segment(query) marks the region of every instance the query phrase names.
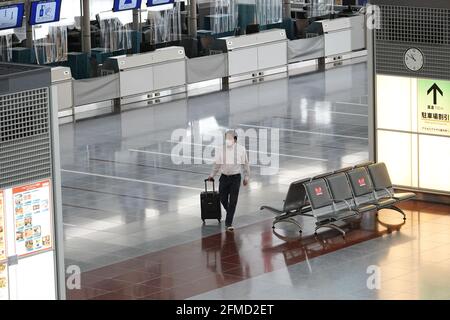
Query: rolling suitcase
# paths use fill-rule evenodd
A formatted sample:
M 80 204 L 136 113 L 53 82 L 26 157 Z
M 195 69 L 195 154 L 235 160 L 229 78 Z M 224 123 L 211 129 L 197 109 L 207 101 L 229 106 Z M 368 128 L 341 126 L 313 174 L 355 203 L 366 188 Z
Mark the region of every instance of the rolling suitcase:
M 207 186 L 208 178 L 205 181 L 205 191 L 201 193 L 200 197 L 201 203 L 201 218 L 204 224 L 206 219 L 216 219 L 221 222 L 222 215 L 221 210 L 220 197 L 219 193 L 215 191 L 215 187 L 214 180 L 212 181 L 213 185 L 213 191 L 208 191 Z

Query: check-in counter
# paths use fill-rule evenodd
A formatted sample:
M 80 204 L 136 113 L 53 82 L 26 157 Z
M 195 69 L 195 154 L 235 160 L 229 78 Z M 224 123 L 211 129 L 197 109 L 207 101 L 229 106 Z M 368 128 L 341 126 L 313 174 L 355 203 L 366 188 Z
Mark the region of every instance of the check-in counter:
M 230 80 L 234 79 L 239 80 L 247 78 L 256 78 L 276 73 L 287 72 L 287 39 L 285 30 L 281 29 L 272 29 L 249 35 L 224 37 L 216 40 L 213 46 L 213 50 L 227 53 L 227 67 Z
M 175 46 L 160 49 L 147 53 L 131 55 L 125 55 L 109 58 L 104 64 L 102 71 L 103 74 L 119 73 L 120 98 L 124 98 L 146 94 L 151 94 L 147 97 L 159 96 L 161 91 L 168 91 L 182 88 L 185 92 L 186 80 L 186 61 L 184 48 Z
M 71 69 L 68 67 L 55 67 L 51 69 L 51 83 L 52 97 L 57 100 L 57 103 L 53 104 L 58 106 L 58 117 L 61 119 L 67 119 L 70 121 L 73 114 L 73 99 L 72 80 Z
M 324 34 L 325 48 L 325 57 L 328 57 L 350 52 L 352 51 L 351 38 L 352 38 L 351 31 L 351 24 L 349 18 L 337 18 L 339 19 L 327 20 L 322 20 L 314 22 L 313 24 L 317 24 L 318 29 L 320 34 Z
M 323 35 L 324 39 L 325 57 L 332 57 L 342 55 L 353 51 L 362 50 L 366 48 L 365 23 L 365 19 L 364 15 L 358 15 L 360 14 L 348 17 L 342 17 L 334 19 L 321 20 L 313 22 L 308 29 L 308 33 L 313 33 L 317 35 Z
M 362 50 L 367 48 L 366 39 L 366 16 L 362 14 L 359 14 L 348 18 L 350 19 L 351 31 L 351 36 L 352 34 L 351 41 L 352 51 Z

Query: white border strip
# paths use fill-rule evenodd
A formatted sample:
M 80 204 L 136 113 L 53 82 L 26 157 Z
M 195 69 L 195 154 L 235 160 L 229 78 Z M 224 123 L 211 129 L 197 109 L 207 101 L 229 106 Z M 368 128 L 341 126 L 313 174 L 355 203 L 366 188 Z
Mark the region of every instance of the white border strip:
M 289 129 L 273 127 L 255 125 L 241 124 L 239 124 L 239 126 L 256 128 L 263 129 L 276 129 L 280 131 L 294 132 L 298 133 L 302 133 L 314 135 L 318 135 L 329 136 L 345 138 L 351 139 L 364 140 L 368 140 L 368 138 L 359 137 L 353 136 L 349 136 L 336 134 L 332 134 L 319 132 L 305 131 L 301 130 Z
M 272 155 L 277 155 L 277 156 L 293 158 L 311 160 L 317 161 L 328 162 L 328 160 L 327 159 L 308 157 L 300 156 L 284 154 L 276 153 L 269 153 Z M 180 143 L 186 145 L 190 145 L 207 147 L 211 147 L 215 148 L 218 146 L 210 145 L 206 145 L 198 143 L 183 142 L 181 141 L 166 140 L 166 142 L 175 143 Z M 249 152 L 253 153 L 257 153 L 259 154 L 264 152 L 253 150 L 246 150 Z
M 119 180 L 124 181 L 142 183 L 146 184 L 164 186 L 168 187 L 186 189 L 198 191 L 204 191 L 204 189 L 179 185 L 170 184 L 151 181 L 134 179 L 122 177 L 106 175 L 93 173 L 77 171 L 61 169 L 62 172 L 77 174 L 84 175 L 99 177 L 109 179 Z
M 353 116 L 366 117 L 367 119 L 368 115 L 366 114 L 359 114 L 343 112 L 335 111 L 327 111 L 311 109 L 306 109 L 306 110 L 311 112 L 328 113 L 343 115 Z
M 205 161 L 207 163 L 202 163 L 208 165 L 213 165 L 214 161 L 213 159 L 207 158 L 202 158 L 191 156 L 174 155 L 175 158 L 181 158 L 195 160 Z M 166 156 L 171 158 L 172 154 L 159 152 L 154 151 L 150 151 L 135 149 L 131 149 L 127 150 L 130 152 L 143 153 L 148 154 Z M 255 164 L 249 164 L 250 167 L 265 168 L 272 168 L 269 166 L 259 165 Z M 280 171 L 283 168 L 279 168 Z

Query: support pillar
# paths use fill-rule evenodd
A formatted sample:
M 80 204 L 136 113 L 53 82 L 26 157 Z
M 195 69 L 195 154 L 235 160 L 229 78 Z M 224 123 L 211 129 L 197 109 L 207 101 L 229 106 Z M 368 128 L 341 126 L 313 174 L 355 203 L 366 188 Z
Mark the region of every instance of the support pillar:
M 188 31 L 190 38 L 196 38 L 197 34 L 197 0 L 190 0 L 189 10 L 188 21 Z
M 26 35 L 26 47 L 30 49 L 32 49 L 33 45 L 33 31 L 32 27 L 29 23 L 30 8 L 31 6 L 30 0 L 27 0 L 25 3 L 25 15 Z
M 90 17 L 90 5 L 89 0 L 81 0 L 82 10 L 82 21 L 81 25 L 82 33 L 82 51 L 85 53 L 90 54 L 91 50 L 91 38 Z

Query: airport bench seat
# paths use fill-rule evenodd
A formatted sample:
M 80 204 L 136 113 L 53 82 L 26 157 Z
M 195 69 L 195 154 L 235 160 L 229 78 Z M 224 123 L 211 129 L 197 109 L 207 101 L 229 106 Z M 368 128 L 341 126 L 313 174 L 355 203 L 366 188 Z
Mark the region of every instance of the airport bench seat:
M 372 211 L 378 209 L 375 205 L 367 203 L 365 204 L 358 204 L 355 202 L 351 187 L 349 183 L 345 172 L 339 172 L 326 178 L 331 193 L 333 198 L 337 201 L 337 205 L 341 204 L 341 208 L 345 203 L 345 206 L 349 206 L 354 210 L 360 213 Z
M 299 227 L 302 233 L 302 227 L 295 217 L 300 216 L 314 217 L 316 226 L 315 235 L 320 228 L 330 228 L 340 231 L 345 238 L 343 227 L 348 225 L 349 221 L 355 218 L 360 218 L 363 213 L 374 211 L 378 216 L 378 211 L 384 209 L 392 209 L 402 214 L 405 221 L 407 216 L 401 209 L 397 207 L 397 203 L 415 198 L 415 194 L 410 192 L 395 193 L 386 165 L 382 163 L 365 162 L 360 164 L 294 182 L 290 185 L 282 210 L 263 205 L 260 210 L 269 210 L 276 215 L 273 225 L 274 230 L 276 224 L 282 222 L 292 223 Z
M 360 216 L 360 213 L 355 210 L 348 204 L 347 208 L 343 207 L 336 207 L 336 200 L 331 195 L 326 182 L 325 178 L 318 178 L 320 179 L 313 180 L 304 184 L 305 190 L 310 203 L 313 216 L 317 219 L 315 233 L 317 234 L 318 229 L 323 228 L 329 228 L 337 230 L 345 237 L 346 233 L 342 228 L 347 225 L 347 220 Z
M 332 222 L 336 221 L 343 220 L 356 216 L 357 216 L 357 212 L 353 210 L 338 210 L 340 211 L 335 211 L 329 214 L 325 214 L 320 216 L 320 220 L 318 220 L 319 224 L 321 223 Z
M 412 199 L 416 197 L 415 193 L 409 192 L 399 193 L 395 193 L 391 179 L 385 163 L 378 163 L 370 165 L 367 167 L 375 189 L 376 194 L 378 198 L 391 198 L 400 201 L 404 201 Z
M 290 223 L 295 225 L 300 228 L 299 232 L 302 233 L 302 227 L 294 217 L 305 214 L 309 209 L 309 207 L 306 201 L 306 192 L 303 184 L 310 179 L 304 179 L 291 183 L 291 184 L 288 190 L 284 204 L 282 210 L 278 209 L 268 206 L 262 206 L 259 210 L 266 210 L 270 211 L 276 215 L 275 219 L 271 228 L 275 228 L 275 225 L 279 223 L 284 222 Z
M 354 169 L 347 173 L 352 187 L 356 203 L 359 204 L 371 204 L 376 206 L 377 210 L 388 209 L 394 210 L 402 214 L 404 220 L 406 220 L 406 215 L 397 205 L 399 202 L 408 200 L 414 198 L 415 194 L 412 193 L 398 194 L 398 198 L 394 196 L 394 193 L 387 169 L 384 163 L 379 163 L 375 164 L 372 164 L 367 167 L 361 167 Z

